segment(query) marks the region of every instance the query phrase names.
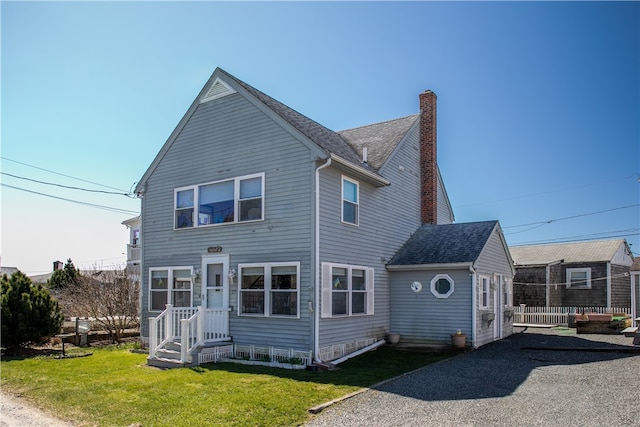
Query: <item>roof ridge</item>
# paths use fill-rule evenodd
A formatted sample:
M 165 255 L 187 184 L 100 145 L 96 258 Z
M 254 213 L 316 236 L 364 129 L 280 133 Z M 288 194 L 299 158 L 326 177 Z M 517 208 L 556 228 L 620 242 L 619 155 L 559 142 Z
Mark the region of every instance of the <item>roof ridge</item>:
M 406 119 L 412 117 L 418 117 L 420 113 L 415 113 L 417 114 L 413 114 L 393 119 L 380 121 L 378 122 L 347 129 L 336 131 L 336 133 L 346 132 L 360 129 L 378 125 Z

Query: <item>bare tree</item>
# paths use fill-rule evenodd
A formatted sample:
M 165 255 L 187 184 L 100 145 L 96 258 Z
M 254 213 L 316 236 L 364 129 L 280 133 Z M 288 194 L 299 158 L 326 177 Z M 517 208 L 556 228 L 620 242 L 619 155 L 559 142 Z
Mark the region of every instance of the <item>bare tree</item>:
M 89 273 L 84 273 L 71 285 L 60 291 L 59 299 L 67 315 L 77 317 L 90 317 L 93 324 L 109 333 L 113 342 L 120 342 L 126 329 L 139 328 L 139 281 L 128 276 L 127 272 L 122 270 L 96 270 Z

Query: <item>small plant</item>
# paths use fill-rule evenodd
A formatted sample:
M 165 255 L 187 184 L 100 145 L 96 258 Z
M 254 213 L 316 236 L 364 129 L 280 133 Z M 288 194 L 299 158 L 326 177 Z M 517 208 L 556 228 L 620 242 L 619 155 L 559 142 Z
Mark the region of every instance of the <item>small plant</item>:
M 270 362 L 271 360 L 269 355 L 262 355 L 260 359 L 260 361 L 265 362 Z

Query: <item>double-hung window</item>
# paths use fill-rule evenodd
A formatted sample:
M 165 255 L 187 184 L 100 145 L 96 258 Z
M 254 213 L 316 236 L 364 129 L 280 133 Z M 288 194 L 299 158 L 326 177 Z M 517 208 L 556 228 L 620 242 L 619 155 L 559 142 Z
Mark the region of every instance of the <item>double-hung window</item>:
M 192 267 L 170 267 L 168 268 L 150 268 L 149 298 L 149 311 L 163 311 L 168 303 L 176 307 L 192 307 Z
M 175 215 L 174 225 L 176 229 L 191 228 L 219 224 L 262 220 L 264 216 L 264 173 L 250 175 L 192 186 L 175 189 L 174 205 Z
M 300 295 L 299 274 L 300 266 L 299 262 L 284 263 L 238 264 L 239 290 L 238 315 L 245 315 L 299 317 L 299 301 Z
M 340 264 L 322 263 L 322 317 L 337 317 L 374 314 L 374 268 Z
M 480 276 L 480 306 L 485 309 L 489 308 L 490 292 L 490 278 Z
M 576 288 L 591 288 L 591 268 L 566 268 L 566 279 L 567 287 Z
M 359 219 L 359 183 L 356 181 L 343 176 L 342 179 L 342 222 L 355 225 L 358 225 Z

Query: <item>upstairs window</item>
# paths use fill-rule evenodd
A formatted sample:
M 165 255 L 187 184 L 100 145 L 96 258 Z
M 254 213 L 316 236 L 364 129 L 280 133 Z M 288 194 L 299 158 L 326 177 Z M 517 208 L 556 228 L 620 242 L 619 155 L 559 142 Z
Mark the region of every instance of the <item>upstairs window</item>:
M 342 222 L 355 225 L 358 225 L 359 209 L 359 183 L 343 176 L 342 179 Z
M 175 191 L 175 229 L 192 228 L 219 224 L 262 220 L 264 216 L 264 173 L 252 175 L 177 189 Z

